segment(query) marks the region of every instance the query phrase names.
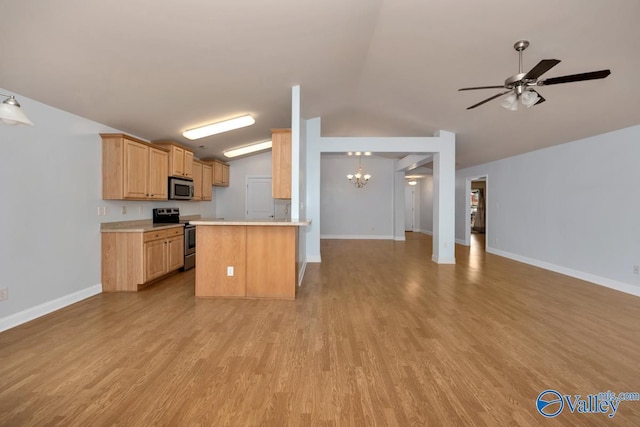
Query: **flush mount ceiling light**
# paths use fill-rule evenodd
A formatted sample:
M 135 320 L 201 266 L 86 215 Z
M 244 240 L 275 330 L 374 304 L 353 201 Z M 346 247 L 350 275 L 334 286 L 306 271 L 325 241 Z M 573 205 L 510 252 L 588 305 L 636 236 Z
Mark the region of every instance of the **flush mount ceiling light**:
M 255 119 L 250 115 L 247 115 L 211 124 L 188 130 L 183 132 L 183 136 L 188 139 L 193 140 L 198 139 L 217 134 L 233 130 L 252 125 L 255 123 Z
M 10 95 L 0 94 L 0 96 L 7 96 L 8 98 L 4 100 L 2 104 L 0 104 L 0 122 L 4 124 L 11 125 L 33 125 L 33 122 L 30 121 L 20 106 L 20 105 L 14 96 Z
M 413 180 L 409 180 L 408 183 L 407 181 L 408 185 L 413 186 L 417 185 L 417 181 L 415 179 L 411 179 Z
M 272 147 L 272 140 L 268 140 L 253 144 L 225 151 L 223 153 L 225 157 L 230 158 L 252 153 L 259 151 L 268 149 Z

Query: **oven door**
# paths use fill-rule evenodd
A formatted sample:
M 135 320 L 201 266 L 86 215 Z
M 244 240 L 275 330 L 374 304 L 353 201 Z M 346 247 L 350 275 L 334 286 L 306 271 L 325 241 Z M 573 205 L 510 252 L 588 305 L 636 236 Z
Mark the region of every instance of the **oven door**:
M 186 225 L 184 231 L 184 252 L 185 256 L 184 265 L 184 269 L 185 271 L 195 267 L 196 259 L 196 227 L 193 225 Z

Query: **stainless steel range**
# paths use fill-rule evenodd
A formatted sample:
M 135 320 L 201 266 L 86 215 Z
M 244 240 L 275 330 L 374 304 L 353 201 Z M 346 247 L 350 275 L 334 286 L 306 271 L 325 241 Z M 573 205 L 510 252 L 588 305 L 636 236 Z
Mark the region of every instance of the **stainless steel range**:
M 179 208 L 153 208 L 153 224 L 176 224 L 181 223 L 185 224 L 184 231 L 184 265 L 183 270 L 188 270 L 195 267 L 196 253 L 196 226 L 188 224 L 188 221 L 180 221 L 180 215 Z

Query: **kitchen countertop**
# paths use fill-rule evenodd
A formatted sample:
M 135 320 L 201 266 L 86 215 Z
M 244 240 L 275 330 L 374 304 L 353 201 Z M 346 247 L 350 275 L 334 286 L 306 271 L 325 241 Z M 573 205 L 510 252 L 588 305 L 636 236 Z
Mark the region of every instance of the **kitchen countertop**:
M 198 226 L 251 226 L 306 226 L 311 224 L 311 220 L 300 219 L 294 220 L 266 220 L 262 219 L 258 220 L 250 220 L 244 219 L 240 220 L 222 219 L 210 219 L 205 218 L 197 220 L 191 220 L 190 224 Z
M 148 223 L 148 224 L 109 226 L 105 228 L 101 228 L 101 233 L 111 233 L 116 232 L 120 233 L 125 232 L 142 232 L 160 230 L 173 228 L 184 227 L 185 224 L 158 224 Z

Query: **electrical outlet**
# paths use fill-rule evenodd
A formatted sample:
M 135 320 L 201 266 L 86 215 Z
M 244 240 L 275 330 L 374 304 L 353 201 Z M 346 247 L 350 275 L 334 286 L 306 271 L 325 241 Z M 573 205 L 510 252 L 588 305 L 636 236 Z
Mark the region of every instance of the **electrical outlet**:
M 123 215 L 127 214 L 127 210 L 126 206 L 122 206 L 121 210 L 121 214 Z
M 228 266 L 227 269 L 227 276 L 230 277 L 234 276 L 234 267 L 232 266 Z
M 101 207 L 98 207 L 97 210 L 97 214 L 98 216 L 102 216 L 101 209 Z
M 3 301 L 8 299 L 8 288 L 4 288 L 0 289 L 0 301 Z
M 634 265 L 633 268 L 633 273 L 636 274 L 640 274 L 640 266 L 636 265 Z
M 144 206 L 140 205 L 138 207 L 138 212 L 139 214 L 143 214 L 143 207 Z

